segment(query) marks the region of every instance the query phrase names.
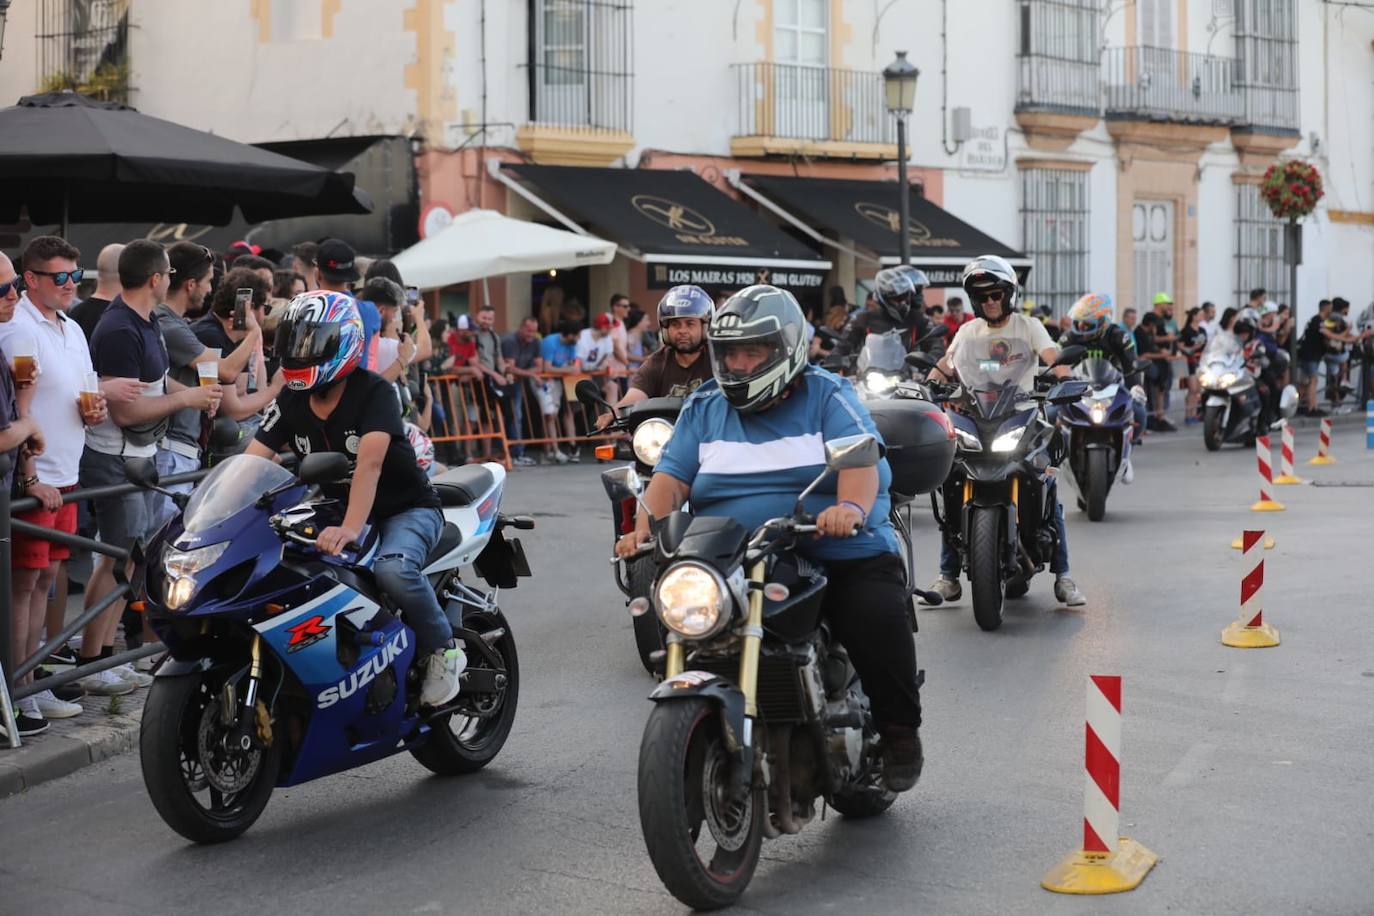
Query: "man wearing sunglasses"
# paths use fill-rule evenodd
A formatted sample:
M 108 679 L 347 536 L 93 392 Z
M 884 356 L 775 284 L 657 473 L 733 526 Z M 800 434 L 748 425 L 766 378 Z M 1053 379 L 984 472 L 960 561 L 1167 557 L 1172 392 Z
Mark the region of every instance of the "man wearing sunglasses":
M 1043 323 L 1018 311 L 1019 281 L 1014 270 L 1005 259 L 995 256 L 982 256 L 969 263 L 963 271 L 963 288 L 970 298 L 975 319 L 963 325 L 956 334 L 948 350 L 930 374 L 931 379 L 944 382 L 954 377 L 953 360 L 961 346 L 973 346 L 976 339 L 987 339 L 992 342 L 1020 340 L 1047 365 L 1053 364 L 1060 354 Z M 1051 476 L 1045 488 L 1045 499 L 1053 501 L 1058 547 L 1049 565 L 1056 578 L 1054 589 L 1055 598 L 1067 607 L 1086 605 L 1086 599 L 1069 576 L 1068 544 L 1062 509 L 1057 497 L 1055 478 Z M 946 542 L 942 547 L 940 576 L 930 588 L 947 600 L 956 600 L 962 595 L 958 578 L 958 555 Z M 1028 363 L 1017 382 L 1022 391 L 1029 393 L 1033 390 L 1037 366 Z M 1052 370 L 1055 377 L 1066 378 L 1072 373 L 1068 366 L 1059 366 Z

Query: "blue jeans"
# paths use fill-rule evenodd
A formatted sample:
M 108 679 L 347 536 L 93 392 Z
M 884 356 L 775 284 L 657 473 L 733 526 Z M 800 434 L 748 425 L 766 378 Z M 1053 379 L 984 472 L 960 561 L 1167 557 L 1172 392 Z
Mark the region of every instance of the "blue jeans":
M 1050 569 L 1057 577 L 1069 574 L 1069 563 L 1067 537 L 1062 507 L 1057 496 L 1057 478 L 1051 476 L 1045 485 L 1045 498 L 1054 502 L 1054 522 L 1057 533 L 1057 544 L 1055 555 L 1051 558 Z M 942 538 L 940 565 L 941 576 L 956 580 L 960 574 L 958 553 L 950 546 L 948 541 Z
M 377 557 L 373 565 L 373 572 L 380 587 L 401 608 L 408 624 L 416 634 L 417 658 L 422 658 L 445 646 L 453 637 L 451 625 L 422 569 L 430 550 L 438 543 L 444 522 L 442 512 L 438 508 L 421 507 L 404 511 L 377 522 L 380 538 Z
M 155 458 L 155 465 L 161 478 L 193 471 L 200 469 L 200 460 L 160 447 Z M 152 494 L 153 508 L 150 531 L 157 531 L 179 511 L 170 497 L 160 494 Z M 174 492 L 191 493 L 195 485 L 190 483 L 171 485 L 163 484 L 164 488 Z

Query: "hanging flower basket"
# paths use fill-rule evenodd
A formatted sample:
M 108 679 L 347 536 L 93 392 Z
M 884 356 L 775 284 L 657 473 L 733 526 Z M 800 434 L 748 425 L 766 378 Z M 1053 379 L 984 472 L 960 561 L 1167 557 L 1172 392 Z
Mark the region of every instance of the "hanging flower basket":
M 1271 165 L 1263 177 L 1260 187 L 1260 194 L 1274 215 L 1284 219 L 1299 219 L 1308 215 L 1315 209 L 1317 202 L 1324 194 L 1322 179 L 1317 169 L 1309 163 L 1299 160 L 1289 160 Z

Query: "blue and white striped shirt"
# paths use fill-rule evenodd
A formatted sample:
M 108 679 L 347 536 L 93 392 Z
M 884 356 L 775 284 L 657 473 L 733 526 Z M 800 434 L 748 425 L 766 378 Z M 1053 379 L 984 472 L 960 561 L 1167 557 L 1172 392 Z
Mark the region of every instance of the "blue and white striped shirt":
M 728 516 L 751 528 L 769 519 L 790 514 L 798 496 L 825 467 L 824 441 L 862 433 L 878 434 L 873 421 L 848 381 L 816 367 L 808 367 L 791 395 L 762 412 L 742 414 L 729 405 L 714 380 L 705 382 L 685 403 L 671 439 L 655 469 L 688 484 L 694 513 L 704 516 Z M 815 561 L 857 559 L 898 552 L 897 538 L 889 519 L 891 472 L 885 459 L 879 462 L 879 491 L 863 531 L 851 538 L 825 537 L 799 544 L 799 552 Z M 836 477 L 832 475 L 806 500 L 806 511 L 814 515 L 836 503 Z

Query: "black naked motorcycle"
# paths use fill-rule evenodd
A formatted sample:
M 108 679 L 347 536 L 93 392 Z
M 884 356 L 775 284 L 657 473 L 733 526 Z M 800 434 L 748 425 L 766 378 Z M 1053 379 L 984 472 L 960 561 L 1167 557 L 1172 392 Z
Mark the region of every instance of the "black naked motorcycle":
M 970 582 L 975 620 L 983 630 L 996 630 L 1003 621 L 1003 597 L 1017 598 L 1027 593 L 1031 577 L 1049 563 L 1057 546 L 1053 499 L 1047 498 L 1047 482 L 1067 454 L 1064 438 L 1046 418 L 1044 404 L 1066 405 L 1077 402 L 1092 389 L 1087 381 L 1072 379 L 1053 384 L 1047 372 L 1037 377 L 1037 389 L 1052 385 L 1046 393 L 1023 391 L 1018 384 L 1024 374 L 1033 371 L 1038 356 L 1022 340 L 978 340 L 960 351 L 954 366 L 960 382 L 952 386 L 932 385 L 934 395 L 952 408 L 946 412 L 953 424 L 957 443 L 954 468 L 938 496 L 932 493 L 933 510 L 946 542 L 955 548 Z M 1087 352 L 1081 345 L 1065 347 L 1052 367 L 1077 364 Z
M 634 461 L 630 467 L 645 487 L 671 436 L 684 399 L 677 397 L 650 398 L 619 411 L 604 400 L 596 383 L 584 378 L 574 389 L 577 397 L 587 410 L 587 416 L 595 416 L 600 408 L 611 412 L 614 418 L 600 433 L 620 436 L 614 442 L 596 446 L 597 459 L 617 459 Z M 655 571 L 651 552 L 644 551 L 628 559 L 612 559 L 616 586 L 626 595 L 627 601 L 650 594 Z M 641 662 L 647 671 L 654 673 L 651 655 L 664 649 L 664 632 L 654 615 L 641 614 L 632 617 L 635 642 Z M 634 496 L 617 498 L 608 484 L 607 491 L 611 499 L 613 541 L 634 530 L 637 504 Z M 603 472 L 603 478 L 622 470 L 617 468 Z
M 820 612 L 827 581 L 822 569 L 796 554 L 793 546 L 816 533 L 815 521 L 804 514 L 802 500 L 834 471 L 876 465 L 881 450 L 874 435 L 858 435 L 825 443 L 827 470 L 802 493 L 791 516 L 773 519 L 750 531 L 731 518 L 695 517 L 677 511 L 656 523 L 655 559 L 658 569 L 653 598 L 634 598 L 642 613 L 652 608 L 668 632 L 664 680 L 650 696 L 654 704 L 640 745 L 638 792 L 641 825 L 649 855 L 663 883 L 678 900 L 699 910 L 731 905 L 747 887 L 757 864 L 763 838 L 798 832 L 814 815 L 817 798 L 849 817 L 869 817 L 885 811 L 897 797 L 883 786 L 879 742 L 866 697 L 844 648 L 833 641 Z M 623 498 L 637 495 L 638 477 L 625 467 L 615 476 Z

